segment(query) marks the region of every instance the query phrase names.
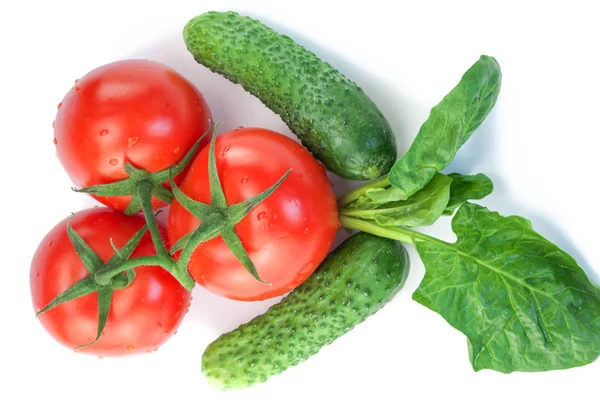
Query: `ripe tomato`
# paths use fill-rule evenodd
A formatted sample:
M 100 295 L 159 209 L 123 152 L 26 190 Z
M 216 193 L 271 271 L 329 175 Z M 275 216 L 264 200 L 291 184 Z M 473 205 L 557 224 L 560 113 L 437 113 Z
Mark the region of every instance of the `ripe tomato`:
M 265 299 L 284 294 L 301 284 L 318 266 L 328 253 L 339 225 L 335 195 L 325 169 L 304 147 L 287 137 L 269 130 L 257 128 L 241 128 L 221 135 L 216 141 L 215 151 L 218 172 L 228 205 L 245 200 L 269 188 L 291 167 L 292 172 L 275 192 L 236 225 L 235 229 L 262 279 L 269 282 L 271 286 L 260 283 L 240 264 L 221 238 L 217 237 L 199 246 L 192 255 L 188 268 L 194 279 L 201 285 L 213 292 L 229 298 L 248 301 Z M 182 191 L 195 200 L 210 204 L 208 173 L 208 146 L 196 158 L 181 186 Z M 171 206 L 168 233 L 172 243 L 198 226 L 201 222 L 186 210 L 175 200 Z
M 79 351 L 102 356 L 113 356 L 152 351 L 162 344 L 173 335 L 185 315 L 191 296 L 170 274 L 160 267 L 148 266 L 135 268 L 136 276 L 130 287 L 114 291 L 107 323 L 102 336 L 96 343 Z M 30 275 L 30 283 L 33 305 L 36 312 L 43 308 L 56 296 L 89 274 L 76 252 L 67 235 L 67 218 L 56 225 L 41 242 L 32 260 Z M 85 210 L 77 213 L 71 221 L 71 226 L 96 254 L 106 263 L 115 253 L 109 242 L 111 238 L 119 249 L 144 225 L 145 221 L 141 216 L 129 216 L 103 207 Z M 72 348 L 92 342 L 97 335 L 98 321 L 97 292 L 64 303 L 39 315 L 40 324 L 59 342 Z M 130 258 L 155 254 L 155 248 L 147 232 Z M 161 229 L 166 237 L 164 225 Z
M 83 187 L 114 182 L 127 178 L 123 165 L 127 160 L 136 167 L 151 172 L 156 172 L 170 167 L 181 159 L 208 128 L 211 113 L 201 93 L 188 81 L 171 68 L 153 61 L 143 60 L 124 60 L 102 66 L 90 72 L 78 80 L 59 105 L 54 126 L 55 141 L 58 158 L 74 183 Z M 94 197 L 104 204 L 121 211 L 127 207 L 131 196 Z M 154 197 L 153 206 L 157 208 L 165 204 Z M 208 134 L 203 146 L 211 139 Z M 184 172 L 177 177 L 183 179 Z

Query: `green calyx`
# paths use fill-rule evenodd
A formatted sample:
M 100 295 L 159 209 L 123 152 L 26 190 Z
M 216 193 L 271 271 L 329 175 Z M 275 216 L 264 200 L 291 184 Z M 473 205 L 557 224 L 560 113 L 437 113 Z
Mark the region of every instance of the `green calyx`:
M 154 197 L 170 204 L 173 199 L 173 195 L 171 191 L 163 185 L 169 180 L 171 176 L 177 176 L 189 165 L 206 133 L 210 131 L 213 124 L 211 122 L 207 131 L 202 136 L 178 163 L 171 167 L 161 171 L 153 173 L 134 167 L 130 162 L 125 162 L 124 169 L 129 176 L 125 179 L 116 182 L 105 184 L 101 184 L 79 189 L 73 188 L 74 192 L 85 193 L 103 197 L 114 196 L 122 196 L 131 195 L 131 200 L 124 213 L 128 215 L 133 215 L 142 210 L 142 200 L 138 192 L 138 187 L 141 182 L 146 182 L 150 188 L 150 197 Z
M 104 284 L 97 283 L 94 277 L 95 273 L 103 268 L 118 265 L 128 260 L 147 230 L 146 226 L 142 227 L 120 250 L 111 241 L 115 254 L 108 262 L 103 263 L 99 256 L 90 248 L 71 226 L 69 221 L 67 227 L 67 234 L 77 253 L 89 274 L 58 295 L 36 314 L 37 317 L 63 303 L 85 296 L 94 292 L 98 292 L 98 325 L 97 334 L 94 341 L 75 347 L 79 348 L 89 346 L 97 342 L 105 328 L 114 291 L 128 287 L 134 281 L 135 273 L 133 268 L 114 276 Z
M 228 207 L 226 199 L 218 176 L 214 149 L 218 124 L 215 124 L 209 151 L 209 178 L 211 198 L 211 204 L 207 204 L 193 200 L 183 193 L 173 180 L 172 174 L 170 180 L 174 196 L 185 209 L 202 221 L 198 228 L 179 239 L 171 248 L 169 253 L 166 248 L 160 234 L 151 205 L 152 182 L 145 180 L 138 182 L 135 189 L 157 252 L 155 256 L 142 257 L 125 261 L 116 265 L 108 265 L 96 271 L 93 280 L 100 285 L 106 285 L 115 277 L 138 266 L 149 265 L 158 265 L 173 275 L 185 289 L 190 290 L 194 287 L 195 283 L 188 271 L 187 266 L 194 251 L 203 242 L 221 236 L 229 248 L 243 266 L 261 283 L 269 284 L 261 279 L 253 263 L 234 229 L 236 224 L 274 192 L 289 174 L 291 170 L 287 171 L 276 183 L 261 193 L 251 198 Z M 181 249 L 181 253 L 177 260 L 173 259 L 172 255 Z
M 195 250 L 201 243 L 220 236 L 240 263 L 246 268 L 249 273 L 261 283 L 269 284 L 260 277 L 255 266 L 234 229 L 235 225 L 272 194 L 291 173 L 291 169 L 286 172 L 280 179 L 269 188 L 253 197 L 238 203 L 228 206 L 226 200 L 217 171 L 215 152 L 215 143 L 216 135 L 213 135 L 209 149 L 209 164 L 208 168 L 211 200 L 211 204 L 202 203 L 191 199 L 180 190 L 171 177 L 171 184 L 174 196 L 182 206 L 202 222 L 196 229 L 178 240 L 171 248 L 171 255 L 180 250 L 182 251 L 177 263 L 186 267 Z

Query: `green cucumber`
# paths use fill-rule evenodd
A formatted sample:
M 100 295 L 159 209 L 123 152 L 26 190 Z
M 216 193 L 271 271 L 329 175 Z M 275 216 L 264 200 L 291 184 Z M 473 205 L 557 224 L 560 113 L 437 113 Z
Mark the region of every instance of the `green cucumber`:
M 207 347 L 202 358 L 202 371 L 209 383 L 224 390 L 245 388 L 264 381 L 305 360 L 376 312 L 392 299 L 405 283 L 409 268 L 409 259 L 406 251 L 400 242 L 359 232 L 345 241 L 326 258 L 320 266 L 305 282 L 262 315 L 221 336 Z
M 273 111 L 277 113 L 308 149 L 331 171 L 344 178 L 359 180 L 374 179 L 389 172 L 397 157 L 395 137 L 388 122 L 374 103 L 359 87 L 330 65 L 286 36 L 278 33 L 256 20 L 233 12 L 209 12 L 191 19 L 184 28 L 184 41 L 197 62 L 241 85 Z

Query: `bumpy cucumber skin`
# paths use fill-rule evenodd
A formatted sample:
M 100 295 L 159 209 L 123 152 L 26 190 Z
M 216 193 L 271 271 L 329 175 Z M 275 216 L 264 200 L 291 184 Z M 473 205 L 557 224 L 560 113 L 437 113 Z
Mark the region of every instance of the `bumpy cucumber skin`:
M 273 111 L 277 113 L 308 149 L 330 170 L 344 178 L 358 180 L 374 179 L 389 172 L 397 156 L 395 137 L 385 117 L 369 97 L 355 84 L 330 65 L 289 38 L 274 31 L 257 20 L 231 12 L 209 12 L 189 20 L 184 29 L 184 39 L 188 49 L 199 63 L 241 85 Z
M 224 390 L 246 388 L 262 382 L 305 360 L 376 312 L 392 299 L 405 283 L 409 268 L 408 254 L 401 243 L 364 233 L 358 233 L 345 241 L 327 257 L 318 269 L 304 283 L 265 313 L 232 331 L 221 336 L 207 347 L 202 358 L 202 371 L 210 384 Z

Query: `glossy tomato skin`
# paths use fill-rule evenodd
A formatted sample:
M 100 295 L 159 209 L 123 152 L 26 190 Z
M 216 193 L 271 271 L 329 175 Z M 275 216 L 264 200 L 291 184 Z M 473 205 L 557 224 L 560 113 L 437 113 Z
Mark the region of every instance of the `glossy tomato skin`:
M 58 158 L 74 183 L 79 187 L 110 183 L 127 178 L 123 164 L 128 161 L 137 167 L 153 173 L 170 167 L 180 160 L 209 127 L 211 112 L 201 93 L 188 81 L 171 68 L 157 62 L 146 60 L 124 60 L 111 63 L 93 70 L 77 81 L 59 105 L 54 126 L 55 143 Z M 93 196 L 108 207 L 123 211 L 129 203 L 130 196 L 100 197 Z M 157 208 L 165 204 L 153 198 L 153 205 Z M 201 147 L 210 141 L 208 134 Z M 177 176 L 180 181 L 185 172 Z
M 223 134 L 217 139 L 215 148 L 218 172 L 228 205 L 240 202 L 263 191 L 272 185 L 291 167 L 292 173 L 272 195 L 236 225 L 235 229 L 258 271 L 259 275 L 272 286 L 261 284 L 252 277 L 237 260 L 219 236 L 199 246 L 193 254 L 188 267 L 191 274 L 198 283 L 216 294 L 238 300 L 251 301 L 271 298 L 286 293 L 301 284 L 318 266 L 328 253 L 339 225 L 335 195 L 325 169 L 304 147 L 284 135 L 262 128 L 241 128 Z M 189 196 L 198 201 L 210 203 L 208 176 L 208 148 L 204 148 L 194 161 L 180 188 Z M 169 215 L 169 238 L 173 242 L 197 227 L 200 221 L 174 200 Z
M 183 288 L 170 274 L 160 267 L 147 266 L 135 268 L 136 278 L 128 288 L 114 291 L 107 324 L 102 336 L 94 345 L 77 350 L 89 354 L 101 356 L 118 356 L 153 351 L 173 335 L 183 319 L 191 298 L 191 293 Z M 65 219 L 56 225 L 42 240 L 33 258 L 30 273 L 30 286 L 33 305 L 36 313 L 57 295 L 89 274 L 77 255 L 67 235 Z M 111 237 L 120 249 L 145 223 L 141 216 L 128 216 L 105 207 L 98 207 L 78 212 L 72 219 L 71 226 L 105 263 L 114 253 L 109 241 Z M 97 293 L 92 294 L 64 303 L 38 316 L 39 321 L 49 334 L 60 343 L 71 348 L 91 342 L 96 336 L 98 322 Z M 131 257 L 155 255 L 154 246 L 147 232 Z M 160 226 L 162 233 L 166 236 L 165 226 Z

